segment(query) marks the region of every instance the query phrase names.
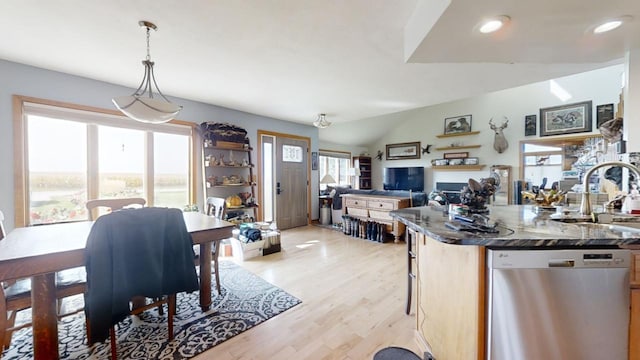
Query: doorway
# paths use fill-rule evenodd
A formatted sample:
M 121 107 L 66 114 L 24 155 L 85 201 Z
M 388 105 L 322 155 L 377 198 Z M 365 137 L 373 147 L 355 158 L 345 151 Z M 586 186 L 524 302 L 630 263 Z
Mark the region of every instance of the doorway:
M 310 221 L 310 180 L 309 156 L 310 138 L 293 135 L 263 131 L 258 131 L 259 153 L 259 171 L 262 180 L 258 189 L 263 221 L 276 221 L 279 229 L 286 229 L 307 225 Z

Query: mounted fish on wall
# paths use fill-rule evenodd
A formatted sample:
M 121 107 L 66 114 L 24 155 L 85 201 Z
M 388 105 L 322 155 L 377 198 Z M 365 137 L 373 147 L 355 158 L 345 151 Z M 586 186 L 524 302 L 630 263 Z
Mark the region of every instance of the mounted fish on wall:
M 492 121 L 492 117 L 489 122 L 490 128 L 495 132 L 493 148 L 499 153 L 503 153 L 508 147 L 508 142 L 504 134 L 503 135 L 503 131 L 508 125 L 508 119 L 504 116 L 502 117 L 506 120 L 498 128 Z

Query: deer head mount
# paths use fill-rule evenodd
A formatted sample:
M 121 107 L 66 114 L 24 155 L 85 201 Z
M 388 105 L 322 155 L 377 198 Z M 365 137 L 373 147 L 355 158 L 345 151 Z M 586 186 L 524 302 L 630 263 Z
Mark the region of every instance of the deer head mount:
M 508 142 L 504 134 L 503 135 L 503 131 L 508 125 L 509 119 L 503 116 L 505 121 L 498 128 L 492 121 L 492 117 L 489 122 L 490 128 L 495 132 L 493 148 L 499 153 L 503 153 L 508 147 Z

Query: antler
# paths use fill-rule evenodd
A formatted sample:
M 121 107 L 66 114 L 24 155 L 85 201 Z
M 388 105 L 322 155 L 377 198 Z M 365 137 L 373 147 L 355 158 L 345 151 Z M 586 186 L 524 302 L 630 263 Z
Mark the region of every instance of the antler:
M 496 128 L 495 124 L 492 123 L 492 117 L 489 121 L 490 127 L 492 130 L 496 130 Z

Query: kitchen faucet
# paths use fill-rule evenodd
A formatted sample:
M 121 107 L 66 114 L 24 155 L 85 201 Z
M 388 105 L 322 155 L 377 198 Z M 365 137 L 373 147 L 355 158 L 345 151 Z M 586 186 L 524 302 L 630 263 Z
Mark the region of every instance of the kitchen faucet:
M 580 209 L 580 215 L 590 215 L 592 211 L 591 207 L 590 198 L 589 180 L 591 176 L 597 169 L 608 166 L 613 166 L 626 167 L 634 173 L 636 181 L 640 181 L 640 171 L 638 168 L 631 164 L 619 161 L 610 161 L 597 164 L 589 169 L 586 173 L 583 182 L 583 190 Z

